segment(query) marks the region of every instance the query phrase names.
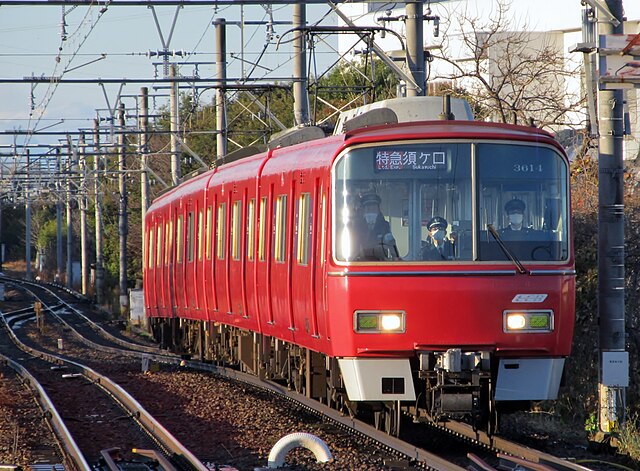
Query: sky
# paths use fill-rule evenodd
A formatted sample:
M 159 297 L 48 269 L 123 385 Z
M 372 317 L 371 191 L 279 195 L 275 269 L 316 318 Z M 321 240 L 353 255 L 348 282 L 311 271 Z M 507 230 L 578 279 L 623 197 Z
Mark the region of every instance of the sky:
M 246 25 L 242 38 L 240 29 L 241 9 L 239 5 L 219 7 L 205 6 L 163 6 L 155 8 L 161 36 L 150 8 L 112 5 L 103 10 L 101 6 L 82 7 L 42 6 L 3 6 L 0 11 L 0 79 L 20 79 L 32 76 L 62 76 L 67 79 L 148 79 L 163 75 L 163 66 L 153 67 L 162 60 L 148 55 L 149 51 L 184 51 L 184 56 L 170 58 L 179 64 L 182 75 L 192 75 L 197 70 L 200 77 L 215 77 L 214 59 L 215 44 L 214 19 L 223 18 L 227 21 L 228 78 L 240 78 L 243 72 L 247 75 L 267 42 L 269 55 L 264 56 L 251 76 L 271 80 L 291 78 L 290 35 L 282 37 L 282 44 L 276 49 L 277 41 L 293 26 L 277 23 L 291 21 L 291 6 L 273 5 L 272 10 L 274 25 L 273 35 L 269 39 L 265 25 Z M 104 90 L 97 84 L 58 84 L 0 83 L 0 131 L 34 129 L 52 131 L 76 131 L 92 127 L 94 117 L 108 115 L 108 109 L 115 107 L 120 84 L 104 84 Z M 326 5 L 307 5 L 307 20 L 310 24 L 322 19 L 321 25 L 336 25 L 336 17 Z M 121 91 L 126 108 L 132 108 L 141 86 L 147 86 L 153 95 L 152 84 L 133 83 L 124 86 Z M 244 6 L 244 21 L 269 21 L 270 15 L 261 5 Z M 320 66 L 332 63 L 338 55 L 325 45 L 319 50 L 318 59 Z M 26 143 L 25 137 L 1 134 L 0 147 Z M 29 144 L 58 142 L 58 136 L 33 136 L 28 139 Z M 156 99 L 150 98 L 150 107 L 165 105 L 168 101 L 166 90 L 160 90 Z M 201 100 L 209 104 L 214 96 L 212 89 L 201 96 Z M 244 39 L 244 72 L 241 66 L 241 38 Z M 8 152 L 0 148 L 0 153 Z

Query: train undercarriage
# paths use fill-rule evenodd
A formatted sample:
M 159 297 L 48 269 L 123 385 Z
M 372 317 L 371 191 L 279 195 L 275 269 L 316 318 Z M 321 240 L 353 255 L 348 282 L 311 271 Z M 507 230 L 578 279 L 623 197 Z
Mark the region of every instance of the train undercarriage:
M 337 359 L 274 338 L 215 322 L 160 318 L 150 318 L 150 328 L 155 339 L 161 347 L 193 359 L 239 370 L 266 379 L 278 382 L 297 392 L 351 416 L 369 417 L 377 428 L 395 436 L 399 435 L 402 416 L 409 416 L 415 422 L 439 422 L 452 418 L 466 420 L 476 428 L 492 434 L 498 429 L 498 414 L 493 397 L 493 367 L 488 353 L 466 354 L 457 349 L 439 353 L 421 352 L 412 366 L 416 401 L 350 401 Z

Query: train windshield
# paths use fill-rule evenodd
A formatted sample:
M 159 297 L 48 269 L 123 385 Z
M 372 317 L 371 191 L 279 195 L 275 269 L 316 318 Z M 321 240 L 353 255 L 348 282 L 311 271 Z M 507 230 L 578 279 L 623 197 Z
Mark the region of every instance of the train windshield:
M 552 148 L 533 144 L 449 142 L 436 143 L 430 141 L 425 143 L 406 142 L 354 148 L 343 154 L 336 163 L 334 174 L 334 230 L 333 245 L 336 260 L 347 262 L 405 262 L 506 261 L 513 257 L 523 261 L 562 261 L 569 257 L 567 167 L 562 157 Z

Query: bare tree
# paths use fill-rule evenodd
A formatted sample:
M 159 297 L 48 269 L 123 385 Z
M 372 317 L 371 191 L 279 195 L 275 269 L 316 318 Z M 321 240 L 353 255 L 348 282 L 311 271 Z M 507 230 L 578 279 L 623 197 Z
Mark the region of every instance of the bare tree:
M 450 14 L 441 54 L 433 57 L 449 64 L 449 72 L 440 72 L 431 80 L 443 80 L 459 91 L 463 90 L 478 115 L 478 119 L 488 119 L 505 123 L 524 124 L 533 119 L 539 127 L 559 129 L 564 127 L 585 128 L 584 95 L 579 88 L 580 64 L 569 61 L 565 56 L 562 34 L 529 32 L 527 23 L 517 25 L 511 13 L 511 2 L 507 0 L 498 0 L 495 6 L 496 10 L 489 20 L 482 20 L 469 13 L 468 9 Z M 570 83 L 575 84 L 575 93 L 570 90 Z

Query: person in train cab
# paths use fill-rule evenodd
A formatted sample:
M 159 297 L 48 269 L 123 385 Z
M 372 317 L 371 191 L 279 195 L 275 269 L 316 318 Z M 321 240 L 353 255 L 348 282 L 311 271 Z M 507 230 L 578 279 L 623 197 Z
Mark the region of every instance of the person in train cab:
M 500 235 L 504 236 L 508 239 L 531 234 L 534 231 L 524 225 L 524 215 L 526 208 L 524 201 L 514 198 L 507 202 L 504 207 L 509 223 L 506 227 L 500 230 Z
M 359 216 L 356 222 L 355 227 L 357 254 L 356 260 L 378 260 L 399 259 L 395 239 L 392 235 L 390 225 L 384 216 L 380 208 L 381 199 L 376 193 L 366 193 L 361 196 L 360 201 Z
M 435 261 L 446 260 L 452 260 L 454 257 L 454 244 L 447 237 L 448 222 L 443 217 L 435 216 L 428 221 L 427 225 L 428 233 L 427 240 L 423 242 L 421 260 Z

